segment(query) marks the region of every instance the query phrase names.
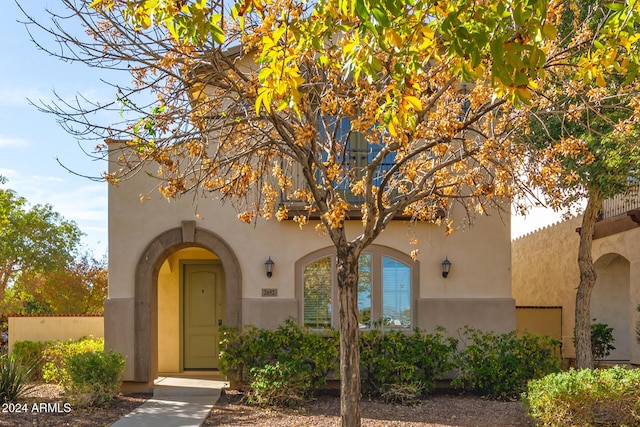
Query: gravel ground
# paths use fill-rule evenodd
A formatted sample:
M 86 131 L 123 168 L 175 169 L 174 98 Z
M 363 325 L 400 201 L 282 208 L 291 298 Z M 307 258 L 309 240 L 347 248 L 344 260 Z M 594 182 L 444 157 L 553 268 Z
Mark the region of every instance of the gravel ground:
M 470 396 L 438 395 L 425 400 L 418 406 L 402 406 L 364 399 L 362 403 L 362 426 L 367 427 L 433 427 L 530 426 L 534 425 L 526 415 L 522 402 L 498 402 Z M 207 427 L 228 426 L 298 427 L 305 426 L 322 427 L 339 426 L 339 398 L 334 396 L 321 396 L 299 409 L 263 409 L 246 405 L 242 394 L 233 390 L 226 390 L 203 425 Z
M 15 427 L 37 426 L 54 427 L 71 426 L 78 427 L 109 426 L 125 415 L 133 410 L 146 401 L 152 395 L 138 393 L 117 396 L 108 406 L 101 408 L 78 409 L 71 406 L 62 394 L 62 389 L 56 385 L 45 384 L 37 386 L 20 404 L 2 404 L 0 418 L 0 426 Z
M 429 427 L 534 426 L 527 417 L 522 403 L 489 401 L 477 397 L 448 395 L 437 395 L 423 401 L 418 406 L 402 406 L 366 399 L 362 400 L 362 427 Z M 49 426 L 53 427 L 72 426 L 84 427 L 93 426 L 108 426 L 152 397 L 148 394 L 129 394 L 119 396 L 104 408 L 81 409 L 69 407 L 58 386 L 40 385 L 19 405 L 3 407 L 0 422 L 1 427 Z M 296 409 L 266 409 L 247 405 L 241 392 L 234 390 L 225 390 L 203 425 L 207 427 L 232 426 L 295 427 L 309 426 L 318 427 L 339 426 L 339 398 L 335 396 L 323 396 L 309 401 L 304 407 Z

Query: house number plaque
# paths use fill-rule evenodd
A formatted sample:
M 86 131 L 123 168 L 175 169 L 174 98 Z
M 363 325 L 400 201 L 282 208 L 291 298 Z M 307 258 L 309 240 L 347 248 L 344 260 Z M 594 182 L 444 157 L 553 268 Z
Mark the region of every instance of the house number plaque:
M 262 297 L 277 297 L 277 289 L 275 288 L 262 288 Z

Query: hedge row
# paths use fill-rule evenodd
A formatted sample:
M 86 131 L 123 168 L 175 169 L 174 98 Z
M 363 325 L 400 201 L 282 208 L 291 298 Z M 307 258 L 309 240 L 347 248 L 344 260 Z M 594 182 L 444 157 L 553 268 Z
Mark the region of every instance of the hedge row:
M 410 331 L 384 330 L 369 330 L 360 332 L 360 356 L 362 392 L 372 396 L 380 396 L 389 401 L 411 403 L 431 393 L 437 380 L 452 372 L 459 372 L 452 383 L 458 389 L 500 399 L 516 397 L 525 390 L 528 380 L 559 371 L 561 360 L 558 341 L 544 336 L 525 335 L 519 338 L 515 333 L 498 334 L 467 328 L 460 333 L 465 345 L 462 349 L 459 340 L 448 336 L 442 328 L 430 333 L 417 329 Z M 292 319 L 274 330 L 247 327 L 240 331 L 234 328 L 224 328 L 221 335 L 220 371 L 232 380 L 251 386 L 250 400 L 255 403 L 273 405 L 293 405 L 314 394 L 325 382 L 328 375 L 337 376 L 339 344 L 337 332 L 315 332 L 303 329 Z

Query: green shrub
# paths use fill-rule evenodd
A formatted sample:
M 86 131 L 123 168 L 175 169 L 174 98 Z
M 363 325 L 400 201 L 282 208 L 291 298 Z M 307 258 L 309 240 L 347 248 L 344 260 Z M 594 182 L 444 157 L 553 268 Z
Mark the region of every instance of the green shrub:
M 277 362 L 273 365 L 267 365 L 262 368 L 254 368 L 251 370 L 252 378 L 251 386 L 252 390 L 249 396 L 249 402 L 261 405 L 277 406 L 281 407 L 286 406 L 297 406 L 312 395 L 313 390 L 308 384 L 310 365 L 304 365 L 300 360 L 290 360 L 283 363 Z
M 31 369 L 30 380 L 42 380 L 42 370 L 44 363 L 43 354 L 45 350 L 52 342 L 22 341 L 18 341 L 13 345 L 12 353 L 18 363 L 23 366 Z
M 560 370 L 561 359 L 559 351 L 560 342 L 547 336 L 526 334 L 519 338 L 515 332 L 500 334 L 489 332 L 484 332 L 467 327 L 463 332 L 465 339 L 471 342 L 459 353 L 457 364 L 460 374 L 451 382 L 455 387 L 480 394 L 495 399 L 506 399 L 516 397 L 526 389 L 527 382 L 531 379 L 535 379 Z
M 590 326 L 590 335 L 593 360 L 601 360 L 610 355 L 611 350 L 615 350 L 615 346 L 613 346 L 614 339 L 613 334 L 613 328 L 604 323 L 599 323 L 595 317 Z M 575 345 L 575 333 L 573 341 Z
M 66 365 L 66 358 L 71 355 L 92 352 L 104 351 L 104 339 L 90 337 L 77 340 L 71 340 L 64 342 L 58 341 L 48 346 L 45 350 L 43 355 L 44 361 L 42 378 L 47 382 L 65 386 L 69 380 L 69 376 Z
M 65 362 L 69 377 L 69 381 L 65 387 L 72 404 L 77 407 L 98 406 L 108 402 L 119 392 L 125 365 L 125 360 L 122 355 L 113 351 L 109 352 L 97 351 L 67 355 Z
M 219 348 L 220 348 L 218 369 L 232 382 L 243 383 L 250 377 L 249 369 L 256 366 L 250 360 L 249 344 L 252 340 L 252 337 L 256 337 L 260 333 L 258 329 L 251 325 L 247 325 L 241 330 L 235 327 L 221 326 L 219 330 L 220 337 Z
M 445 338 L 443 329 L 438 329 L 435 334 L 428 334 L 418 329 L 413 330 L 413 334 L 401 331 L 382 331 L 377 329 L 360 332 L 360 360 L 362 389 L 365 394 L 382 396 L 388 401 L 406 402 L 411 401 L 419 396 L 429 394 L 435 385 L 435 381 L 453 368 L 453 358 L 459 341 L 451 337 Z M 412 397 L 411 393 L 418 393 Z
M 4 354 L 0 356 L 0 402 L 15 402 L 22 397 L 28 392 L 33 389 L 34 385 L 29 383 L 30 373 L 30 367 L 20 364 L 12 355 Z
M 554 374 L 529 382 L 526 393 L 521 396 L 529 414 L 539 425 L 552 426 L 593 426 L 597 425 L 618 426 L 640 425 L 640 371 L 636 369 L 631 370 L 618 366 L 609 369 L 585 370 L 571 370 L 567 372 Z
M 219 367 L 220 371 L 232 380 L 249 384 L 259 395 L 254 399 L 264 403 L 280 401 L 278 385 L 283 381 L 289 381 L 291 388 L 296 390 L 290 393 L 302 396 L 309 396 L 326 383 L 327 374 L 338 368 L 338 339 L 335 331 L 331 331 L 327 334 L 308 331 L 301 327 L 293 319 L 288 319 L 284 325 L 279 326 L 276 330 L 260 329 L 253 327 L 245 327 L 243 331 L 232 328 L 224 328 L 221 332 Z M 288 380 L 282 376 L 291 376 Z
M 597 323 L 597 319 L 594 318 L 591 327 L 591 337 L 592 355 L 594 359 L 602 359 L 610 355 L 611 350 L 616 350 L 612 343 L 614 342 L 613 332 L 613 328 L 603 323 Z

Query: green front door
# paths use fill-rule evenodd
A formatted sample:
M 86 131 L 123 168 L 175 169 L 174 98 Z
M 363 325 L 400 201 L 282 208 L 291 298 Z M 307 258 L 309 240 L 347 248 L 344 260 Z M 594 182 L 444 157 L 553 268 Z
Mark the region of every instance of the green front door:
M 183 332 L 183 366 L 184 370 L 195 369 L 218 369 L 218 327 L 224 323 L 225 308 L 224 303 L 224 277 L 221 265 L 212 263 L 183 264 L 184 283 Z

